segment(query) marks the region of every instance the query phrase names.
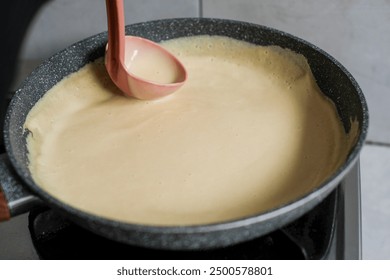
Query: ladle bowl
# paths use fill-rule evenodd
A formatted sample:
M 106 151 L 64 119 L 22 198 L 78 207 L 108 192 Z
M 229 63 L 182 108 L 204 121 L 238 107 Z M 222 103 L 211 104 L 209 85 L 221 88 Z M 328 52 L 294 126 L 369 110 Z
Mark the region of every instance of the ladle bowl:
M 178 90 L 185 82 L 187 78 L 187 72 L 183 65 L 175 56 L 158 44 L 150 40 L 144 38 L 133 36 L 125 36 L 123 0 L 106 0 L 108 28 L 108 42 L 106 48 L 105 63 L 109 76 L 119 89 L 127 96 L 146 100 L 160 98 L 170 94 Z

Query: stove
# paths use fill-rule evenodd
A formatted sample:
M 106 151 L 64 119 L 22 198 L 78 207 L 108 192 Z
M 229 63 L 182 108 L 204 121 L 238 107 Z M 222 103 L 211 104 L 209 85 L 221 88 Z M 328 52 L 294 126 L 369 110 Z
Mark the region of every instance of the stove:
M 21 223 L 16 224 L 11 221 L 0 224 L 0 259 L 117 259 L 139 259 L 143 260 L 152 259 L 267 259 L 275 260 L 304 259 L 361 259 L 360 177 L 359 162 L 357 162 L 336 189 L 320 204 L 300 218 L 286 226 L 259 238 L 236 245 L 218 249 L 199 251 L 173 251 L 149 249 L 122 244 L 94 234 L 74 224 L 55 211 L 44 207 L 35 209 L 29 213 Z M 12 243 L 14 247 L 6 246 Z M 18 252 L 16 257 L 13 251 Z M 5 246 L 1 246 L 3 241 Z

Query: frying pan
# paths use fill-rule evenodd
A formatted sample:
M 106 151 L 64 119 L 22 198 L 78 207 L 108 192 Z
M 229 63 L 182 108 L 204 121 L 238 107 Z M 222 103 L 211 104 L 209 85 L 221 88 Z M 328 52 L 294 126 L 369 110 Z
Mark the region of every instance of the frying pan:
M 279 228 L 298 218 L 322 201 L 340 182 L 357 160 L 367 134 L 368 122 L 368 111 L 366 101 L 356 81 L 340 63 L 323 51 L 309 43 L 286 33 L 262 26 L 248 23 L 228 20 L 199 18 L 183 18 L 153 21 L 126 26 L 126 34 L 144 37 L 157 42 L 178 37 L 209 34 L 226 36 L 260 45 L 278 45 L 304 55 L 307 59 L 316 80 L 323 93 L 334 102 L 346 133 L 351 130 L 351 119 L 358 123 L 359 130 L 356 141 L 343 165 L 332 174 L 326 181 L 304 196 L 266 212 L 240 219 L 213 224 L 193 226 L 154 226 L 125 223 L 103 218 L 86 213 L 63 203 L 47 193 L 32 179 L 28 166 L 28 154 L 26 146 L 26 137 L 28 133 L 22 128 L 27 115 L 36 102 L 52 87 L 66 76 L 78 70 L 86 64 L 104 55 L 107 34 L 103 32 L 75 44 L 58 53 L 39 66 L 25 81 L 12 99 L 8 109 L 5 122 L 4 139 L 7 153 L 0 158 L 0 184 L 4 191 L 0 195 L 0 219 L 7 219 L 26 211 L 38 203 L 43 203 L 59 211 L 73 222 L 93 232 L 110 239 L 129 244 L 158 249 L 185 250 L 204 249 L 222 247 L 253 239 Z

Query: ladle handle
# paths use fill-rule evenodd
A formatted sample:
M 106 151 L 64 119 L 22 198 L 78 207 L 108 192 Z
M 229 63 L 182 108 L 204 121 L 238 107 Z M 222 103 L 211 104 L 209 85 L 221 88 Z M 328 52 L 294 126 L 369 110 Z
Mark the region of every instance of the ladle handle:
M 107 47 L 108 47 L 106 55 L 108 56 L 107 59 L 111 61 L 112 69 L 110 70 L 117 70 L 119 62 L 124 61 L 125 35 L 125 30 L 124 7 L 123 0 L 106 0 L 107 21 L 108 25 L 108 42 Z

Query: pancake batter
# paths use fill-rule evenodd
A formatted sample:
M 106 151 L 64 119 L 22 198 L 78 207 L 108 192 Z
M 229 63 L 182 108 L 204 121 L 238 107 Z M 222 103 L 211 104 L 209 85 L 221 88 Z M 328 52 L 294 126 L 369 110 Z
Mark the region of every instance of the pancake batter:
M 198 36 L 190 38 L 172 40 L 164 43 L 165 47 L 178 56 L 188 71 L 188 81 L 177 93 L 159 100 L 142 101 L 122 96 L 107 75 L 102 59 L 93 62 L 58 83 L 35 106 L 28 115 L 25 126 L 31 133 L 28 138 L 30 169 L 37 184 L 53 196 L 74 207 L 96 215 L 125 222 L 155 225 L 191 225 L 213 223 L 254 215 L 289 202 L 305 194 L 326 180 L 344 161 L 350 149 L 351 136 L 345 134 L 333 104 L 320 92 L 304 57 L 278 47 L 263 47 L 223 37 Z

